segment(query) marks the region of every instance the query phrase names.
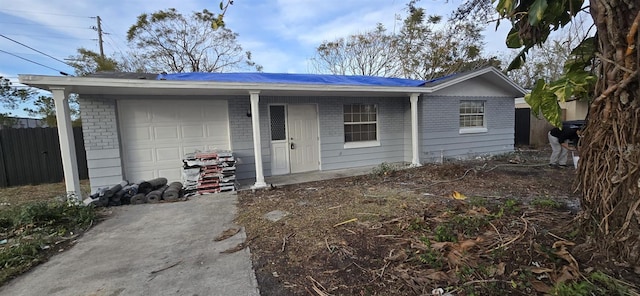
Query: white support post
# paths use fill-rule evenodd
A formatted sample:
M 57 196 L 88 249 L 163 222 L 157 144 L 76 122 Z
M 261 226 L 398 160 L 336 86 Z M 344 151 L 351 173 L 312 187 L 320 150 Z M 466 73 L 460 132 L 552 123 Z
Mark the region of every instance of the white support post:
M 259 106 L 259 95 L 260 91 L 250 91 L 251 111 L 251 115 L 253 131 L 254 154 L 255 158 L 256 182 L 252 188 L 263 188 L 267 186 L 264 178 L 262 158 L 261 143 L 260 123 Z
M 74 137 L 71 121 L 71 116 L 67 91 L 63 88 L 51 88 L 55 105 L 59 139 L 65 181 L 67 194 L 67 199 L 74 199 L 81 201 L 83 197 L 81 192 Z
M 415 93 L 410 94 L 411 118 L 412 154 L 412 160 L 411 167 L 417 167 L 421 166 L 419 154 L 419 149 L 418 112 L 418 102 L 419 94 Z

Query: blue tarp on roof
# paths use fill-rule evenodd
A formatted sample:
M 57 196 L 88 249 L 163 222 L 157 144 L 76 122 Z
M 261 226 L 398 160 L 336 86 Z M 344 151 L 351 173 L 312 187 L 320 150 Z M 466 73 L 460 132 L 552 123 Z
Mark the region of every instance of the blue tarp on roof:
M 245 83 L 264 83 L 297 84 L 341 85 L 378 86 L 405 87 L 419 87 L 424 85 L 426 81 L 397 78 L 366 76 L 325 75 L 317 74 L 294 74 L 272 73 L 177 73 L 175 74 L 160 74 L 157 79 L 162 80 L 204 81 L 228 82 Z

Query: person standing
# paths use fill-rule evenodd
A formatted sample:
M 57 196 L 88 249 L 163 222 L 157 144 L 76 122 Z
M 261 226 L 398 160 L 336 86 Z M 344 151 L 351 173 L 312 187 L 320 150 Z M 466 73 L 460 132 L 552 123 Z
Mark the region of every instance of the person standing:
M 578 128 L 573 126 L 561 129 L 557 128 L 557 127 L 548 132 L 548 137 L 549 143 L 552 149 L 552 153 L 550 157 L 549 166 L 554 167 L 566 167 L 568 151 L 576 151 L 575 147 L 570 146 L 569 143 L 570 142 L 576 145 L 579 138 L 578 133 L 577 135 Z

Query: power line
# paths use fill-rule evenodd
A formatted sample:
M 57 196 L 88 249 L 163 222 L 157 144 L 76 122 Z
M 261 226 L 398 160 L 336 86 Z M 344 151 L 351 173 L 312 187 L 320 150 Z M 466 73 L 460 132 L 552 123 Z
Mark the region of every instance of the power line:
M 83 38 L 71 37 L 59 35 L 43 35 L 23 34 L 6 34 L 6 33 L 3 35 L 8 36 L 25 36 L 42 38 L 61 39 L 80 40 L 94 40 L 96 39 L 88 38 Z
M 26 56 L 41 56 L 37 53 L 20 52 L 18 52 L 14 51 L 10 52 L 17 55 Z
M 127 44 L 121 40 L 127 40 L 122 35 L 114 33 L 112 33 L 116 31 L 113 29 L 103 21 L 103 26 L 108 30 L 112 32 L 105 32 L 104 34 L 111 39 L 114 43 L 121 43 L 126 49 L 127 45 Z M 117 40 L 113 38 L 110 36 L 114 36 L 118 37 L 118 42 L 115 41 Z M 114 45 L 120 49 L 120 47 L 116 44 Z
M 0 34 L 0 37 L 2 37 L 13 42 L 28 48 L 39 53 L 55 60 L 64 64 L 68 66 L 70 66 L 70 65 L 63 61 L 50 55 L 38 50 L 34 48 L 24 44 L 20 42 L 5 36 L 6 35 Z
M 34 23 L 26 23 L 8 22 L 0 22 L 0 24 L 9 24 L 27 26 L 36 26 L 55 27 L 64 28 L 81 29 L 85 29 L 89 30 L 92 28 L 86 27 L 68 26 L 54 25 Z
M 87 16 L 74 15 L 66 14 L 61 14 L 48 12 L 30 11 L 26 10 L 6 9 L 2 8 L 0 11 L 10 11 L 27 13 L 36 14 L 54 15 L 61 16 L 65 16 L 83 18 L 90 18 Z
M 60 73 L 61 75 L 68 76 L 72 76 L 65 72 L 46 65 L 36 62 L 32 60 L 28 59 L 0 49 L 0 52 L 16 57 L 21 59 L 38 65 L 55 71 Z

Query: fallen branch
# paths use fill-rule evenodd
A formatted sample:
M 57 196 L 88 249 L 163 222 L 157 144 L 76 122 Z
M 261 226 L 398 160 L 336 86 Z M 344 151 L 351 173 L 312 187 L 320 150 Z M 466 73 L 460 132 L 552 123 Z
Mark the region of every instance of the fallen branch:
M 358 220 L 358 218 L 354 218 L 352 219 L 351 219 L 338 223 L 334 225 L 333 226 L 333 227 L 337 227 L 342 225 L 354 222 Z
M 524 217 L 526 213 L 525 214 L 524 212 L 520 218 L 524 223 L 525 226 L 524 227 L 523 231 L 518 235 L 506 243 L 503 244 L 488 251 L 492 251 L 497 249 L 504 248 L 511 244 L 520 239 L 525 235 L 528 230 L 528 222 Z
M 307 276 L 307 277 L 312 283 L 312 290 L 317 293 L 321 296 L 330 296 L 332 295 L 325 292 L 327 289 L 321 284 L 312 277 L 311 276 Z M 322 289 L 322 290 L 320 289 L 321 287 Z
M 548 232 L 546 233 L 553 237 L 557 239 L 559 239 L 563 241 L 570 241 L 566 239 L 556 235 L 550 232 Z
M 325 243 L 328 250 L 331 255 L 333 253 L 333 249 L 330 247 L 328 243 L 328 239 L 326 237 L 325 239 Z
M 283 241 L 282 246 L 280 252 L 284 252 L 285 251 L 285 247 L 287 242 L 287 239 L 295 235 L 295 233 L 292 233 L 288 235 L 284 237 L 283 236 Z
M 414 190 L 425 189 L 432 186 L 440 184 L 453 182 L 461 180 L 466 177 L 466 176 L 468 173 L 469 172 L 475 169 L 476 168 L 469 168 L 471 169 L 467 169 L 461 177 L 455 179 L 447 180 L 440 181 L 434 182 L 425 186 L 424 186 L 412 189 Z
M 387 262 L 382 268 L 381 273 L 380 271 L 379 278 L 381 279 L 383 276 L 386 268 L 390 263 L 391 262 Z
M 151 271 L 150 274 L 153 274 L 158 273 L 165 270 L 169 269 L 178 265 L 183 262 L 182 261 L 182 260 L 179 261 L 170 265 L 157 270 Z
M 496 232 L 501 242 L 503 240 L 500 233 L 496 227 L 493 223 L 489 222 L 489 223 L 493 228 Z
M 247 244 L 245 244 L 244 242 L 236 245 L 236 246 L 226 250 L 220 252 L 220 253 L 229 254 L 237 252 L 246 248 Z
M 241 228 L 237 227 L 233 227 L 223 231 L 223 232 L 214 239 L 216 242 L 224 240 L 233 236 L 239 232 Z

